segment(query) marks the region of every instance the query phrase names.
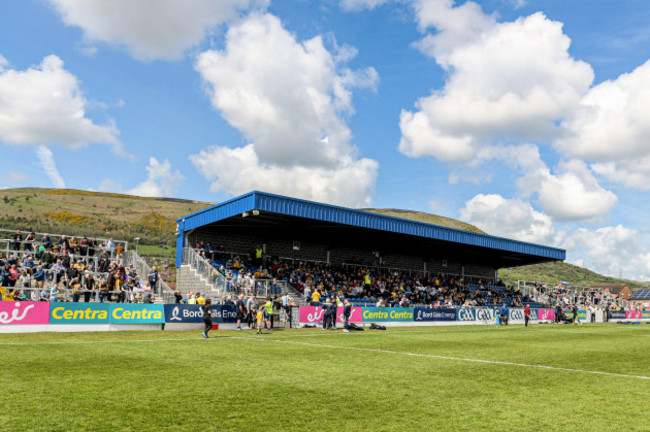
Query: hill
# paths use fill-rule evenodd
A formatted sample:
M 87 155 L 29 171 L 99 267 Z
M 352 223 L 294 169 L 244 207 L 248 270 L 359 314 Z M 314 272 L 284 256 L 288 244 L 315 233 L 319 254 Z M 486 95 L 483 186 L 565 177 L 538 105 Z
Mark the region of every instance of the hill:
M 140 252 L 159 256 L 161 252 L 160 245 L 164 243 L 172 249 L 175 244 L 175 220 L 179 217 L 205 208 L 215 203 L 172 198 L 161 198 L 139 197 L 130 195 L 66 189 L 26 188 L 0 190 L 0 228 L 30 230 L 38 232 L 67 233 L 99 237 L 110 237 L 132 241 L 136 237 L 140 237 Z M 605 276 L 567 263 L 548 263 L 501 270 L 500 277 L 510 284 L 515 284 L 519 280 L 555 282 L 568 279 L 574 285 L 587 285 L 595 283 L 626 283 L 632 288 L 645 287 L 644 283 Z M 479 233 L 485 233 L 471 224 L 449 218 L 417 211 L 394 209 L 363 209 L 361 210 Z M 156 245 L 149 248 L 142 245 Z
M 648 283 L 602 275 L 582 267 L 563 262 L 557 262 L 553 263 L 546 263 L 503 269 L 499 270 L 499 277 L 509 285 L 516 285 L 518 280 L 546 283 L 557 283 L 564 280 L 570 282 L 572 286 L 587 286 L 602 283 L 627 284 L 632 290 L 648 287 Z
M 0 190 L 0 228 L 11 229 L 19 228 L 38 232 L 69 233 L 100 237 L 110 237 L 131 240 L 135 237 L 140 237 L 143 243 L 174 244 L 175 221 L 177 217 L 208 207 L 211 203 L 179 199 L 138 197 L 129 195 L 65 189 L 18 188 Z

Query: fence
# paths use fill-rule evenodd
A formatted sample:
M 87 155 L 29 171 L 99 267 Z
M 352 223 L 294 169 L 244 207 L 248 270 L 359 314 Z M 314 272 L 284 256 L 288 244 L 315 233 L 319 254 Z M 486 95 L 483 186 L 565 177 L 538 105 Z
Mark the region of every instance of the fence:
M 124 262 L 125 267 L 131 266 L 132 264 L 136 271 L 142 278 L 146 278 L 153 269 L 133 251 L 131 250 L 125 253 Z M 166 282 L 159 277 L 156 287 L 152 287 L 159 295 L 163 299 L 164 303 L 175 303 L 175 296 L 174 291 L 170 288 Z
M 33 244 L 41 244 L 40 240 L 46 235 L 50 237 L 53 244 L 56 244 L 55 239 L 59 240 L 64 236 L 69 239 L 77 236 L 72 236 L 65 234 L 52 234 L 46 233 L 34 232 L 36 238 Z M 115 240 L 95 237 L 97 244 L 106 243 L 110 240 L 112 240 L 116 246 L 121 244 L 125 250 L 128 250 L 128 241 L 119 240 Z M 4 237 L 4 233 L 7 233 L 7 237 L 0 240 L 1 241 L 9 241 L 14 245 L 17 243 L 13 240 L 13 236 L 17 230 L 0 229 L 0 236 Z M 28 235 L 27 231 L 21 230 L 22 236 L 24 240 Z M 24 241 L 19 242 L 23 247 L 24 250 L 24 244 L 31 243 Z M 96 249 L 97 250 L 101 249 L 98 246 Z

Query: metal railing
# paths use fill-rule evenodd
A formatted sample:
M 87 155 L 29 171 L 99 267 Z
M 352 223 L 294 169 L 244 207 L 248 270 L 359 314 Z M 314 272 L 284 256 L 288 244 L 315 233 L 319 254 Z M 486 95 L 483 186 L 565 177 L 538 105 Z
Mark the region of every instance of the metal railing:
M 124 262 L 124 266 L 127 267 L 133 265 L 137 273 L 143 279 L 147 280 L 147 278 L 152 269 L 134 250 L 125 251 Z M 158 279 L 157 286 L 151 287 L 162 299 L 166 303 L 175 303 L 176 301 L 174 292 L 163 279 L 159 277 Z
M 42 287 L 43 288 L 25 287 L 0 287 L 0 291 L 1 299 L 6 301 L 10 300 L 19 301 L 59 301 L 68 302 L 73 301 L 96 302 L 110 302 L 117 301 L 121 293 L 124 293 L 124 301 L 132 301 L 128 292 L 112 291 L 100 290 L 70 289 L 54 287 L 50 288 Z M 54 294 L 56 299 L 51 299 Z
M 69 239 L 75 236 L 78 240 L 88 236 L 79 236 L 64 234 L 55 234 L 35 232 L 36 238 L 34 244 L 40 244 L 43 236 L 48 235 L 51 239 L 53 244 L 56 244 L 59 239 L 64 236 Z M 7 237 L 11 238 L 10 241 L 15 243 L 13 239 L 13 235 L 15 234 L 16 230 L 4 229 L 0 229 L 0 236 L 4 237 L 4 233 L 8 233 Z M 120 240 L 112 240 L 115 245 L 122 244 L 125 250 L 128 250 L 128 241 Z M 95 239 L 99 243 L 106 243 L 111 239 L 91 237 Z M 28 230 L 20 230 L 24 239 L 33 231 Z M 29 243 L 24 241 L 20 242 L 23 248 L 25 243 Z
M 205 280 L 212 290 L 211 294 L 220 296 L 226 294 L 227 290 L 227 282 L 226 277 L 211 265 L 210 261 L 198 254 L 197 251 L 192 248 L 187 247 L 183 249 L 183 254 L 182 264 L 188 265 L 197 272 L 197 274 Z

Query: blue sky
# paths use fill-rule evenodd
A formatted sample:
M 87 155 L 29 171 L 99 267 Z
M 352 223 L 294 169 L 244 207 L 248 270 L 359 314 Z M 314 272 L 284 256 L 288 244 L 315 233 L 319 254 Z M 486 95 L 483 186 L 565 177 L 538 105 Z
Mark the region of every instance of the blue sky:
M 405 208 L 432 212 L 474 223 L 491 234 L 566 248 L 569 261 L 608 274 L 650 281 L 650 241 L 646 220 L 650 179 L 650 2 L 639 0 L 479 0 L 472 2 L 445 0 L 215 0 L 136 2 L 125 0 L 0 0 L 0 145 L 5 163 L 0 187 L 62 187 L 192 199 L 215 202 L 255 189 L 353 207 Z

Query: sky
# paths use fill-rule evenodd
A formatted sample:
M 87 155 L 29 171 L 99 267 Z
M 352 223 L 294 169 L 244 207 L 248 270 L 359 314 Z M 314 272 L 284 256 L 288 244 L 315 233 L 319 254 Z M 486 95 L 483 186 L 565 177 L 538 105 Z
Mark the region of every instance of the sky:
M 431 212 L 474 224 L 490 234 L 567 249 L 567 261 L 609 275 L 650 281 L 650 233 L 646 222 L 650 209 L 650 4 L 645 0 L 229 0 L 23 0 L 0 0 L 0 148 L 3 164 L 0 187 L 57 187 L 218 202 L 254 190 L 357 208 L 399 208 Z

